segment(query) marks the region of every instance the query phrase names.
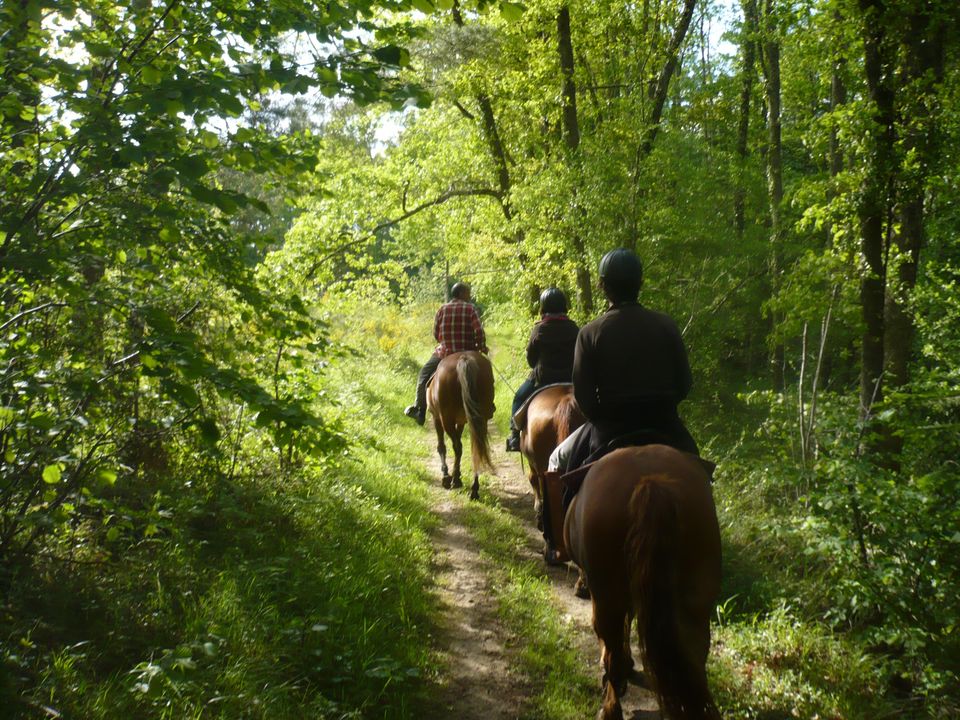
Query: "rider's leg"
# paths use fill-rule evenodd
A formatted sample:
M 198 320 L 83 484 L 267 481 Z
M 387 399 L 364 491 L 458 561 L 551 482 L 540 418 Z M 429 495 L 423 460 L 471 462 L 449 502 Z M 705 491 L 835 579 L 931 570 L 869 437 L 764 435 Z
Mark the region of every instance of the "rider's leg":
M 426 387 L 428 382 L 435 372 L 442 358 L 435 352 L 427 361 L 419 373 L 416 390 L 416 400 L 414 404 L 410 406 L 405 410 L 405 414 L 415 419 L 419 424 L 423 424 L 425 418 L 426 406 Z
M 507 451 L 519 451 L 520 429 L 515 425 L 514 416 L 520 409 L 528 398 L 533 394 L 536 389 L 536 385 L 532 377 L 528 377 L 519 387 L 516 392 L 513 400 L 510 418 L 510 427 L 511 433 L 507 441 Z

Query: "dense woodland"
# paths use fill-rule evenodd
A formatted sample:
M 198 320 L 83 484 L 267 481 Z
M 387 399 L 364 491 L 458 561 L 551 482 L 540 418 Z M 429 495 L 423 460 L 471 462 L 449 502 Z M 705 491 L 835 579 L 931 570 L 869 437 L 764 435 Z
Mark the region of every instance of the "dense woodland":
M 672 315 L 684 332 L 695 376 L 695 394 L 680 408 L 705 454 L 719 462 L 715 490 L 723 530 L 725 585 L 709 672 L 727 718 L 946 718 L 960 715 L 960 135 L 960 19 L 955 0 L 528 0 L 342 0 L 338 2 L 15 0 L 0 8 L 0 704 L 13 717 L 422 717 L 440 672 L 430 642 L 430 503 L 425 434 L 402 417 L 419 365 L 429 355 L 432 313 L 452 278 L 470 282 L 488 328 L 499 373 L 515 385 L 525 376 L 522 350 L 540 289 L 555 284 L 569 291 L 579 322 L 602 312 L 595 267 L 605 250 L 635 248 L 646 265 L 642 302 Z M 519 638 L 534 624 L 544 658 L 564 643 L 549 617 L 517 617 L 536 606 L 536 558 L 513 560 L 493 507 L 480 502 L 474 531 L 505 570 L 499 590 Z M 560 680 L 547 689 L 533 682 L 528 717 L 581 717 L 593 711 L 591 689 L 554 662 Z M 503 431 L 510 396 L 501 382 L 496 423 Z

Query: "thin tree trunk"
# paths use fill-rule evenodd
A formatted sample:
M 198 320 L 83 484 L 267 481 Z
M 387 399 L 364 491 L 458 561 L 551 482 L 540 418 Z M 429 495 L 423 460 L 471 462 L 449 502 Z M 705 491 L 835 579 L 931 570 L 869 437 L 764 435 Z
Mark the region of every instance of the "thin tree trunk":
M 744 177 L 746 161 L 748 154 L 749 127 L 752 92 L 755 79 L 755 57 L 756 39 L 758 24 L 756 0 L 743 0 L 744 25 L 741 43 L 742 60 L 741 73 L 741 86 L 736 153 L 738 162 L 737 173 L 737 180 L 734 192 L 734 227 L 737 238 L 742 238 L 745 227 L 745 182 Z
M 770 220 L 770 247 L 768 266 L 772 294 L 778 292 L 780 283 L 782 236 L 781 207 L 783 196 L 782 161 L 780 50 L 779 29 L 775 14 L 775 0 L 764 0 L 762 49 L 767 111 L 767 150 L 766 155 L 768 196 Z M 783 344 L 777 343 L 770 358 L 774 391 L 782 392 L 785 386 L 784 371 L 785 354 Z M 774 329 L 780 319 L 774 314 L 771 319 Z
M 641 186 L 641 167 L 651 151 L 660 126 L 671 80 L 679 64 L 680 58 L 680 51 L 686 37 L 696 5 L 697 0 L 684 0 L 684 6 L 667 48 L 663 66 L 656 80 L 650 87 L 651 111 L 650 117 L 637 148 L 634 161 L 632 184 L 633 189 L 630 210 L 630 224 L 625 244 L 628 248 L 635 249 L 637 237 L 640 199 L 644 196 L 644 190 Z M 659 25 L 659 12 L 655 12 L 657 26 L 654 32 L 654 37 L 658 37 Z
M 557 21 L 558 50 L 562 81 L 561 91 L 562 103 L 562 125 L 564 141 L 568 151 L 568 162 L 575 166 L 579 165 L 580 132 L 577 110 L 577 97 L 574 73 L 574 52 L 572 43 L 569 7 L 563 4 L 558 12 Z M 577 285 L 583 310 L 588 315 L 593 314 L 594 304 L 588 257 L 583 239 L 577 226 L 572 233 L 571 243 L 575 252 Z M 582 219 L 580 212 L 574 220 L 578 227 Z M 575 197 L 578 190 L 574 187 L 572 191 Z

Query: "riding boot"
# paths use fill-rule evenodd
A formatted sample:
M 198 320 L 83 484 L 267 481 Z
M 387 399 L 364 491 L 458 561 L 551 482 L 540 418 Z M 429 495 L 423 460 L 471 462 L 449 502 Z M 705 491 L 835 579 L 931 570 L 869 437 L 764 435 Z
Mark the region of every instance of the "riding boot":
M 544 536 L 546 543 L 544 551 L 544 558 L 548 565 L 562 565 L 570 560 L 563 537 L 564 511 L 562 502 L 563 486 L 561 479 L 561 473 L 556 471 L 548 471 L 542 475 L 542 492 Z
M 520 430 L 511 422 L 511 432 L 506 442 L 506 452 L 520 452 Z

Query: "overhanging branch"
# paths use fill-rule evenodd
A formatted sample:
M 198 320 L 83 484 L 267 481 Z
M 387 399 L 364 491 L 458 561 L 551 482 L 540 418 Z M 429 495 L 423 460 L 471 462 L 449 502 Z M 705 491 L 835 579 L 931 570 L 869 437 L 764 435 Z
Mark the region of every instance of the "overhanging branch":
M 396 225 L 422 211 L 441 204 L 449 200 L 460 197 L 483 196 L 491 197 L 502 203 L 503 197 L 502 193 L 497 190 L 489 188 L 477 188 L 473 189 L 448 190 L 435 198 L 406 211 L 396 218 L 382 222 L 360 235 L 356 236 L 332 249 L 315 261 L 304 278 L 310 280 L 324 263 L 352 247 L 363 243 L 375 237 L 380 231 Z

